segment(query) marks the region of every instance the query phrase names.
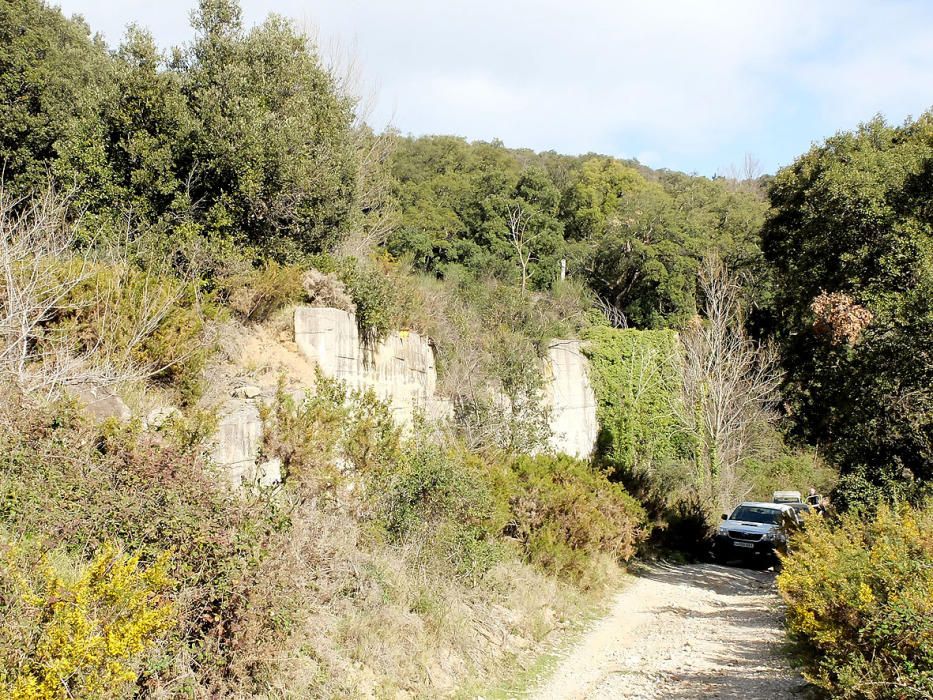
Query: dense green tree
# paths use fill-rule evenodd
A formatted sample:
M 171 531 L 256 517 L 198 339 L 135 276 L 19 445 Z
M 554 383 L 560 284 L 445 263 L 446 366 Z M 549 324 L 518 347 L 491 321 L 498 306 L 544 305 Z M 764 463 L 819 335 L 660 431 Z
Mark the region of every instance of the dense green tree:
M 0 157 L 5 189 L 17 197 L 46 185 L 53 166 L 63 156 L 75 163 L 81 163 L 81 171 L 75 179 L 64 178 L 64 188 L 80 187 L 103 169 L 103 155 L 99 140 L 101 126 L 98 118 L 100 94 L 107 90 L 110 66 L 106 48 L 100 40 L 92 37 L 88 28 L 82 21 L 66 19 L 59 10 L 36 0 L 0 0 Z
M 355 161 L 351 131 L 354 116 L 352 99 L 340 94 L 332 75 L 323 67 L 309 38 L 297 31 L 292 22 L 273 15 L 248 33 L 242 28 L 239 5 L 233 0 L 203 0 L 193 22 L 197 37 L 184 65 L 184 92 L 198 124 L 192 155 L 191 197 L 210 227 L 239 236 L 280 257 L 333 245 L 344 231 L 354 199 Z
M 567 259 L 569 274 L 586 280 L 595 291 L 623 310 L 632 324 L 643 327 L 682 326 L 696 311 L 696 266 L 704 251 L 713 250 L 736 270 L 760 270 L 758 234 L 766 206 L 762 197 L 753 191 L 730 188 L 727 183 L 663 171 L 657 173 L 634 162 L 593 155 L 575 156 L 507 149 L 498 143 L 469 143 L 457 137 L 435 136 L 403 140 L 392 164 L 402 222 L 388 243 L 391 253 L 410 255 L 417 266 L 443 274 L 447 265 L 461 265 L 478 274 L 493 274 L 501 279 L 522 278 L 524 254 L 514 246 L 509 214 L 521 210 L 533 245 L 528 264 L 532 286 L 546 289 L 559 275 L 561 258 Z
M 763 248 L 776 273 L 775 308 L 787 375 L 786 396 L 801 437 L 824 446 L 848 475 L 841 493 L 855 502 L 879 486 L 890 495 L 933 477 L 933 207 L 933 115 L 929 114 L 896 128 L 877 118 L 853 132 L 836 134 L 777 174 L 769 190 L 773 211 L 763 231 Z
M 694 297 L 696 255 L 688 249 L 682 213 L 675 208 L 673 200 L 660 183 L 648 180 L 633 168 L 609 158 L 593 158 L 583 164 L 567 205 L 572 235 L 584 243 L 582 264 L 594 289 L 623 311 L 630 322 L 636 326 L 654 328 L 683 324 L 696 310 Z
M 194 174 L 190 154 L 196 123 L 188 108 L 181 90 L 181 77 L 178 72 L 167 69 L 151 35 L 135 26 L 131 26 L 113 60 L 114 88 L 103 108 L 105 129 L 104 146 L 124 203 L 129 205 L 135 215 L 146 221 L 153 221 L 169 212 L 184 213 L 190 204 L 187 194 L 188 178 Z
M 579 169 L 563 205 L 569 236 L 577 242 L 573 249 L 594 290 L 623 311 L 631 324 L 647 328 L 679 327 L 696 314 L 696 281 L 698 261 L 708 252 L 713 252 L 736 271 L 752 273 L 761 267 L 757 237 L 766 206 L 756 193 L 731 190 L 725 183 L 667 171 L 653 173 L 608 157 L 587 158 Z
M 467 236 L 468 227 L 461 215 L 471 192 L 469 173 L 473 166 L 472 152 L 465 140 L 454 137 L 437 137 L 429 139 L 402 140 L 392 162 L 392 172 L 397 184 L 395 194 L 402 212 L 402 220 L 388 242 L 390 250 L 397 254 L 408 253 L 421 269 L 435 271 L 455 257 L 452 248 L 453 244 Z
M 163 229 L 190 222 L 188 229 L 250 245 L 265 254 L 283 257 L 317 251 L 335 244 L 345 233 L 357 199 L 353 99 L 341 93 L 332 74 L 323 66 L 311 41 L 290 22 L 274 15 L 249 32 L 243 28 L 236 0 L 204 0 L 193 17 L 197 39 L 188 47 L 174 50 L 172 61 L 166 64 L 148 33 L 131 26 L 121 47 L 111 55 L 80 20 L 67 20 L 60 11 L 38 0 L 1 0 L 0 5 L 0 151 L 7 190 L 19 195 L 44 185 L 50 175 L 72 196 L 73 210 L 82 212 L 95 232 L 131 216 L 141 225 L 159 224 Z
M 545 170 L 534 164 L 525 165 L 499 143 L 468 143 L 461 138 L 441 136 L 404 141 L 394 161 L 393 173 L 397 179 L 397 197 L 402 210 L 402 222 L 388 244 L 395 254 L 410 254 L 419 266 L 442 273 L 448 265 L 462 265 L 471 270 L 509 280 L 521 278 L 522 259 L 527 260 L 529 279 L 534 287 L 545 288 L 559 273 L 559 256 L 563 241 L 563 224 L 558 218 L 561 194 Z

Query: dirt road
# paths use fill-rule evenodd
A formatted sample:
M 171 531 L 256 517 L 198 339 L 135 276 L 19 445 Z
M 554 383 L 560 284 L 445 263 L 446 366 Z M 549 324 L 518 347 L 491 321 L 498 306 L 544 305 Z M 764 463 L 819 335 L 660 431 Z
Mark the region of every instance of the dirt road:
M 655 564 L 643 571 L 632 584 L 617 595 L 607 615 L 595 624 L 563 660 L 549 681 L 530 696 L 542 700 L 713 698 L 734 700 L 798 698 L 804 684 L 779 653 L 783 638 L 776 603 L 772 573 L 712 565 L 678 566 Z

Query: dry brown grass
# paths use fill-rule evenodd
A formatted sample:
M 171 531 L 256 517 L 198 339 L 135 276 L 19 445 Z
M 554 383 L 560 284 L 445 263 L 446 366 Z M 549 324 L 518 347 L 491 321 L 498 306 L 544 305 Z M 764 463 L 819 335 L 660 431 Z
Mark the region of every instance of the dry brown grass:
M 269 582 L 288 577 L 302 602 L 287 644 L 266 661 L 271 698 L 410 698 L 451 696 L 464 683 L 480 678 L 491 682 L 531 663 L 545 642 L 550 642 L 589 602 L 579 591 L 513 559 L 495 565 L 475 587 L 462 583 L 442 568 L 421 567 L 416 544 L 394 546 L 369 537 L 345 509 L 304 507 L 295 516 L 288 550 L 275 558 L 275 571 L 264 572 Z

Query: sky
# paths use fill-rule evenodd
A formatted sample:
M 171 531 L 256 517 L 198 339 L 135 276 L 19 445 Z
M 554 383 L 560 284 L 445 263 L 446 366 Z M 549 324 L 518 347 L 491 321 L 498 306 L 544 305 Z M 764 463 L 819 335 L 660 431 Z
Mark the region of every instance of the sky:
M 895 124 L 933 107 L 933 3 L 926 0 L 705 0 L 561 0 L 241 0 L 246 24 L 256 24 L 270 11 L 288 16 L 317 36 L 322 56 L 345 69 L 350 65 L 370 123 L 378 129 L 390 124 L 405 134 L 457 134 L 472 139 L 501 139 L 506 145 L 573 154 L 593 152 L 637 159 L 650 166 L 711 175 L 741 166 L 747 154 L 759 162 L 763 172 L 773 172 L 834 132 L 855 127 L 879 113 Z M 65 14 L 80 14 L 113 46 L 131 21 L 149 29 L 163 48 L 191 41 L 189 15 L 197 0 L 58 0 Z

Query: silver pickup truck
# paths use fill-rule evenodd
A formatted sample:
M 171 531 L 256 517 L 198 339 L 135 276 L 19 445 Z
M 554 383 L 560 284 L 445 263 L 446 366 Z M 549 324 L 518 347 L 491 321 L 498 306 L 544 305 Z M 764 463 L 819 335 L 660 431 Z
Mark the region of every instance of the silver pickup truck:
M 786 546 L 788 529 L 800 526 L 800 520 L 795 510 L 790 504 L 755 502 L 744 502 L 737 506 L 731 515 L 722 514 L 723 520 L 714 539 L 714 556 L 717 562 L 722 563 L 738 560 L 766 565 L 778 565 L 777 552 L 783 551 Z

